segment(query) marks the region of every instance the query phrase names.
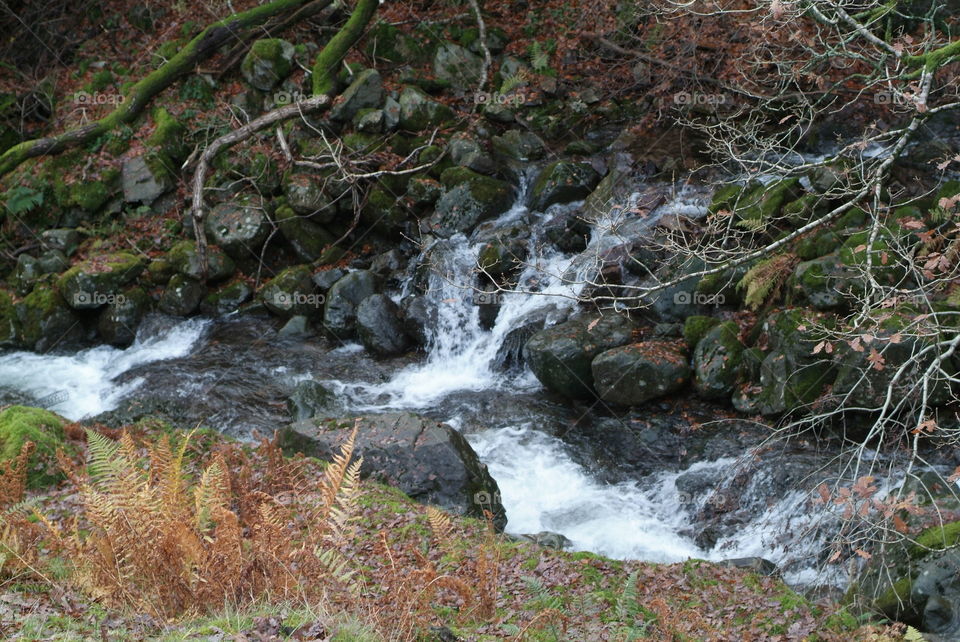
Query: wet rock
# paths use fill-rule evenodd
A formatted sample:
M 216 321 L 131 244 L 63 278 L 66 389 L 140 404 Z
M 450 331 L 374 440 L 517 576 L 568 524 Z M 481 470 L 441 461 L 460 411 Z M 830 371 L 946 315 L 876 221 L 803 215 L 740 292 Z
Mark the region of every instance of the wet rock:
M 493 369 L 506 372 L 522 370 L 526 364 L 523 349 L 531 337 L 541 330 L 550 322 L 558 320 L 562 321 L 566 314 L 554 307 L 536 309 L 514 321 L 511 328 L 504 337 L 498 349 L 492 365 Z
M 794 284 L 810 305 L 819 310 L 834 310 L 848 307 L 863 290 L 863 275 L 858 271 L 844 264 L 836 252 L 798 264 L 794 273 Z
M 569 202 L 584 199 L 589 195 L 600 181 L 600 176 L 589 163 L 579 163 L 567 161 L 555 161 L 547 166 L 541 171 L 531 187 L 527 200 L 529 208 L 538 211 L 545 211 L 550 205 Z
M 763 558 L 757 557 L 747 557 L 743 558 L 736 558 L 718 561 L 717 565 L 735 568 L 752 572 L 759 575 L 768 576 L 776 576 L 779 572 L 776 564 Z
M 445 424 L 411 413 L 388 413 L 377 415 L 368 415 L 361 419 L 355 449 L 355 456 L 364 458 L 360 473 L 398 488 L 415 500 L 436 505 L 458 514 L 482 517 L 484 509 L 492 511 L 497 529 L 502 529 L 506 522 L 506 515 L 500 502 L 498 486 L 467 441 L 456 430 Z M 295 423 L 281 430 L 279 434 L 280 443 L 286 452 L 300 452 L 329 461 L 351 432 L 354 419 L 324 421 L 314 419 Z
M 399 127 L 409 131 L 419 131 L 438 126 L 453 118 L 453 111 L 447 106 L 433 100 L 420 90 L 412 87 L 405 87 L 401 94 L 399 100 L 400 111 L 399 116 Z
M 191 240 L 183 240 L 174 245 L 167 254 L 167 259 L 171 267 L 183 276 L 198 280 L 202 279 L 202 272 L 201 265 L 195 242 Z M 206 252 L 207 264 L 207 279 L 212 282 L 220 281 L 227 278 L 233 274 L 235 267 L 234 261 L 218 247 L 209 245 Z
M 272 38 L 258 40 L 254 42 L 241 64 L 241 72 L 244 78 L 251 87 L 263 91 L 270 91 L 288 76 L 292 70 L 295 51 L 294 45 L 281 39 Z
M 362 344 L 369 350 L 380 356 L 392 356 L 400 354 L 406 351 L 410 344 L 399 318 L 399 311 L 397 306 L 388 296 L 381 294 L 374 294 L 364 299 L 356 308 L 356 326 L 357 334 Z
M 357 74 L 351 83 L 338 99 L 330 111 L 330 118 L 335 121 L 350 122 L 362 109 L 380 107 L 385 97 L 385 92 L 380 74 L 374 69 L 367 69 Z
M 18 330 L 17 343 L 27 349 L 39 352 L 46 352 L 56 348 L 64 349 L 72 347 L 85 338 L 85 333 L 79 319 L 63 299 L 52 287 L 38 287 L 15 305 L 15 326 Z
M 555 215 L 546 222 L 543 229 L 545 237 L 558 249 L 566 253 L 575 253 L 585 251 L 590 237 L 590 225 L 582 218 L 583 213 L 579 211 L 565 211 Z
M 250 197 L 236 202 L 220 203 L 206 213 L 205 227 L 210 243 L 219 246 L 234 259 L 257 257 L 270 232 L 270 222 L 263 201 L 258 197 Z
M 591 366 L 595 388 L 599 397 L 605 401 L 625 405 L 638 405 L 681 389 L 689 380 L 691 373 L 684 347 L 676 342 L 658 341 L 647 341 L 614 348 L 601 353 L 593 360 Z
M 150 299 L 142 288 L 131 288 L 126 290 L 112 302 L 106 306 L 99 316 L 97 325 L 98 333 L 103 340 L 110 344 L 118 346 L 127 346 L 134 341 L 139 324 L 150 307 Z
M 132 254 L 122 252 L 96 256 L 76 265 L 61 275 L 57 281 L 57 287 L 68 304 L 75 309 L 92 309 L 101 307 L 109 302 L 110 298 L 118 294 L 122 287 L 132 282 L 145 269 L 145 262 Z
M 593 395 L 594 378 L 591 363 L 598 354 L 615 347 L 624 345 L 633 339 L 634 324 L 624 317 L 612 314 L 599 318 L 582 317 L 550 327 L 536 333 L 528 340 L 523 349 L 524 358 L 536 377 L 546 388 L 563 396 L 574 398 L 585 398 Z
M 310 321 L 308 317 L 303 315 L 294 315 L 277 331 L 278 336 L 283 337 L 299 337 L 301 338 L 311 336 L 313 332 L 310 326 Z
M 385 129 L 385 118 L 384 111 L 380 109 L 361 110 L 353 120 L 354 126 L 357 131 L 362 133 L 381 134 Z
M 356 308 L 366 298 L 376 293 L 381 287 L 380 279 L 370 271 L 364 270 L 358 270 L 348 274 L 339 280 L 331 287 L 326 296 L 323 326 L 326 332 L 333 338 L 345 341 L 354 337 L 356 329 Z
M 314 273 L 312 278 L 315 286 L 320 292 L 325 294 L 338 280 L 346 276 L 347 271 L 341 268 L 331 268 Z
M 287 268 L 265 284 L 259 293 L 259 297 L 270 312 L 284 318 L 289 318 L 300 315 L 308 317 L 316 317 L 324 304 L 324 297 L 314 291 L 311 268 L 302 265 Z
M 197 311 L 206 293 L 206 289 L 201 282 L 176 273 L 171 279 L 164 290 L 159 302 L 159 307 L 161 311 L 174 316 L 187 316 Z
M 513 538 L 518 541 L 528 541 L 545 548 L 551 548 L 557 550 L 563 550 L 572 546 L 574 543 L 562 534 L 549 531 L 541 531 L 535 534 L 522 534 Z
M 420 295 L 410 295 L 401 301 L 399 313 L 405 333 L 419 346 L 426 347 L 429 343 L 432 331 L 437 326 L 438 314 L 436 307 L 430 303 L 428 297 Z
M 287 408 L 293 421 L 300 421 L 318 417 L 329 417 L 340 411 L 335 393 L 318 382 L 311 380 L 305 380 L 297 384 L 287 401 Z
M 471 238 L 471 243 L 482 244 L 478 252 L 477 265 L 485 273 L 495 279 L 509 273 L 519 270 L 527 256 L 530 227 L 528 221 L 520 221 L 506 225 L 498 225 L 492 221 L 478 227 Z
M 735 322 L 729 321 L 715 326 L 697 343 L 694 352 L 695 389 L 703 399 L 718 399 L 729 398 L 733 392 L 740 372 L 744 347 L 738 337 L 739 329 Z
M 239 279 L 223 286 L 218 290 L 207 295 L 201 305 L 201 311 L 205 314 L 225 315 L 238 310 L 240 306 L 250 300 L 253 295 L 253 289 L 245 282 Z
M 512 185 L 503 181 L 482 175 L 465 168 L 454 168 L 445 171 L 441 178 L 445 191 L 436 205 L 436 212 L 429 220 L 430 231 L 439 236 L 446 238 L 460 232 L 468 233 L 481 221 L 498 216 L 510 208 L 515 197 L 515 191 Z

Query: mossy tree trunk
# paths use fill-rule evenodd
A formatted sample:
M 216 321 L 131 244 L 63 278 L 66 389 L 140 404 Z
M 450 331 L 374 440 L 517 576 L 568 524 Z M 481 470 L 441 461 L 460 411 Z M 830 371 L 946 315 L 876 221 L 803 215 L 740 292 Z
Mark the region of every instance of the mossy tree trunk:
M 298 9 L 311 0 L 275 0 L 269 3 L 229 17 L 210 25 L 192 40 L 175 56 L 165 64 L 135 84 L 126 95 L 124 101 L 112 112 L 100 120 L 54 136 L 25 141 L 9 149 L 0 156 L 0 177 L 10 172 L 28 159 L 46 155 L 57 154 L 70 147 L 84 144 L 110 131 L 120 124 L 130 123 L 140 116 L 152 99 L 179 78 L 193 69 L 198 62 L 211 56 L 224 44 L 239 37 L 241 33 L 274 17 Z

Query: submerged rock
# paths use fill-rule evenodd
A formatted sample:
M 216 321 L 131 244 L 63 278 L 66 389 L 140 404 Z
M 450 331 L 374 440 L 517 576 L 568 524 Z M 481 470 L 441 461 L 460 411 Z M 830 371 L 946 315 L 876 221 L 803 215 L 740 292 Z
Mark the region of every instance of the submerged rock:
M 459 432 L 446 424 L 408 412 L 368 415 L 361 418 L 354 456 L 363 458 L 361 474 L 396 487 L 417 501 L 437 505 L 458 514 L 483 517 L 483 511 L 488 510 L 493 514 L 496 527 L 501 530 L 506 525 L 506 516 L 500 499 L 498 486 L 470 445 Z M 279 432 L 280 445 L 288 452 L 298 452 L 329 461 L 352 431 L 354 419 L 349 418 L 340 420 L 310 420 L 294 423 Z

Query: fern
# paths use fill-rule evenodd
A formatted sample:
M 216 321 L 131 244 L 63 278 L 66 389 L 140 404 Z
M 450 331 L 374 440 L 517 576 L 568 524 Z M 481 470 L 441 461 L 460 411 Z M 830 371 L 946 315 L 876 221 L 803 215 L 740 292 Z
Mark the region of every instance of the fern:
M 500 89 L 501 93 L 506 94 L 529 81 L 528 74 L 525 68 L 521 68 L 514 74 L 508 75 L 503 78 Z
M 753 310 L 758 310 L 766 301 L 774 299 L 778 296 L 783 285 L 791 273 L 798 260 L 795 254 L 789 253 L 784 253 L 759 262 L 746 273 L 737 285 L 737 290 L 745 290 L 744 303 Z
M 6 201 L 5 206 L 7 211 L 12 215 L 16 216 L 30 211 L 42 205 L 44 200 L 43 192 L 24 186 L 17 186 L 6 192 Z
M 533 69 L 539 73 L 546 71 L 549 67 L 549 53 L 543 49 L 539 41 L 534 40 L 530 47 L 530 58 Z

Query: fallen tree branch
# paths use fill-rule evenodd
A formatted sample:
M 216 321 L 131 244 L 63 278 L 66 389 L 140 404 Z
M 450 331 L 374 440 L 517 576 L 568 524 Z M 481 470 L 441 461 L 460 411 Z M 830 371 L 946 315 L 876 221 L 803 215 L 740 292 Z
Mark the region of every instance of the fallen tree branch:
M 204 213 L 203 202 L 204 184 L 210 165 L 221 151 L 247 139 L 257 132 L 294 117 L 317 111 L 328 106 L 331 101 L 330 95 L 322 94 L 303 101 L 286 105 L 266 113 L 243 126 L 218 138 L 208 145 L 199 158 L 192 182 L 192 217 L 202 278 L 206 278 L 208 264 L 206 252 L 207 244 L 204 228 Z
M 110 131 L 119 125 L 133 122 L 139 116 L 154 97 L 168 87 L 177 79 L 192 70 L 198 62 L 211 56 L 228 40 L 240 37 L 240 32 L 264 22 L 275 16 L 302 6 L 310 0 L 276 0 L 272 2 L 226 18 L 210 25 L 194 38 L 176 55 L 158 69 L 148 75 L 133 86 L 116 109 L 100 120 L 54 136 L 25 141 L 9 149 L 0 156 L 0 177 L 10 172 L 28 159 L 46 155 L 58 154 L 71 147 L 84 144 Z

